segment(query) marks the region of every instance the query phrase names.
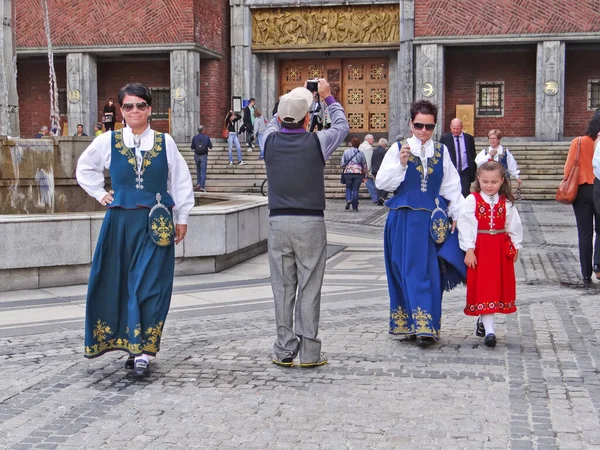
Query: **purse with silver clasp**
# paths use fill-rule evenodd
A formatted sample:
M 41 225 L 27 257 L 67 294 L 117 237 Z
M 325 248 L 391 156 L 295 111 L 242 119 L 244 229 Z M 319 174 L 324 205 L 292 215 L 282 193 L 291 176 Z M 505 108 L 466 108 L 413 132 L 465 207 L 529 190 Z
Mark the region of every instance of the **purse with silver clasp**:
M 157 203 L 150 211 L 148 218 L 148 226 L 150 237 L 155 244 L 160 247 L 168 247 L 174 243 L 175 233 L 175 226 L 171 215 L 168 208 L 161 203 L 161 195 L 157 192 L 156 197 Z

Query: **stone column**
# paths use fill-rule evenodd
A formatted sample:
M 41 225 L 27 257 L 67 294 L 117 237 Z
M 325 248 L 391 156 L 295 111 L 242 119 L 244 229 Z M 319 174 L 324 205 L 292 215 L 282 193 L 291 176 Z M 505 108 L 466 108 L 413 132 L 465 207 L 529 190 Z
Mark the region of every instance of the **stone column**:
M 2 31 L 0 34 L 0 135 L 20 136 L 18 101 L 16 78 L 15 36 L 14 21 L 14 2 L 11 0 L 0 0 L 0 11 L 3 21 Z
M 254 97 L 258 99 L 258 94 L 253 91 L 257 88 L 255 78 L 254 60 L 251 49 L 252 33 L 252 21 L 250 9 L 244 5 L 244 0 L 236 0 L 231 7 L 231 86 L 232 96 L 238 96 L 245 100 Z
M 437 126 L 434 133 L 434 137 L 437 138 L 443 134 L 443 116 L 444 64 L 444 49 L 442 45 L 434 44 L 416 45 L 415 82 L 415 100 L 426 99 L 438 106 L 438 111 Z
M 401 134 L 408 137 L 410 114 L 410 106 L 414 97 L 414 69 L 413 58 L 414 20 L 414 0 L 400 0 L 400 49 L 396 58 L 390 59 L 390 69 L 395 62 L 396 70 L 391 74 L 390 85 L 390 104 L 397 107 L 391 106 L 390 111 L 390 142 L 394 141 L 396 135 Z
M 190 142 L 192 138 L 195 134 L 200 120 L 200 53 L 193 51 L 180 50 L 171 52 L 170 57 L 171 106 L 171 132 L 172 136 L 176 142 Z
M 73 136 L 77 131 L 77 124 L 83 124 L 84 132 L 92 137 L 94 130 L 94 125 L 98 123 L 97 71 L 97 65 L 95 55 L 84 53 L 71 53 L 67 55 L 66 63 L 67 75 L 67 102 L 68 134 Z
M 256 93 L 254 96 L 257 101 L 257 105 L 261 110 L 263 117 L 269 119 L 276 102 L 278 101 L 278 86 L 279 80 L 278 65 L 273 54 L 263 54 L 256 57 Z
M 544 41 L 537 44 L 536 93 L 536 113 L 535 130 L 536 138 L 541 140 L 554 141 L 559 140 L 563 137 L 564 123 L 564 90 L 565 68 L 565 43 L 560 41 Z

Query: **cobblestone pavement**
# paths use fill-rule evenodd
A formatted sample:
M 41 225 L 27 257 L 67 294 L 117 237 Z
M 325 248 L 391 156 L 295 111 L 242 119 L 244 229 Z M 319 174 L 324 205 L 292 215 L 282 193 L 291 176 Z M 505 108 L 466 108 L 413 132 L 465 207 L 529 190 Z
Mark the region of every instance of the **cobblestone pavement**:
M 360 213 L 347 213 L 340 202 L 329 202 L 327 213 L 330 247 L 323 297 L 320 335 L 330 364 L 314 369 L 280 368 L 270 363 L 270 350 L 274 334 L 273 314 L 264 256 L 217 275 L 179 278 L 159 357 L 152 361 L 151 378 L 134 382 L 123 368 L 124 355 L 115 352 L 91 361 L 82 359 L 83 287 L 10 293 L 0 296 L 0 448 L 179 449 L 418 449 L 558 449 L 600 448 L 600 345 L 600 305 L 596 288 L 586 291 L 577 287 L 579 281 L 574 222 L 571 208 L 549 203 L 520 203 L 527 241 L 518 266 L 518 313 L 497 318 L 498 347 L 489 350 L 474 335 L 474 320 L 463 315 L 464 287 L 445 295 L 441 342 L 425 350 L 387 334 L 388 302 L 380 238 L 386 210 L 362 203 Z

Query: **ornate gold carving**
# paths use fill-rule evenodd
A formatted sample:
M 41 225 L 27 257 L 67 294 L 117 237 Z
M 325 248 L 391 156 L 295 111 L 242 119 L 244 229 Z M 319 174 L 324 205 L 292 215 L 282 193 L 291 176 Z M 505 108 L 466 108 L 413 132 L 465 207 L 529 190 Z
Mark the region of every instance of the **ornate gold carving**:
M 387 102 L 387 88 L 381 87 L 379 88 L 370 88 L 370 103 L 373 105 L 385 105 Z
M 370 129 L 375 130 L 375 129 L 382 130 L 387 129 L 387 114 L 383 112 L 377 112 L 373 113 L 370 113 L 369 116 Z
M 364 91 L 360 88 L 355 88 L 357 89 L 349 89 L 348 92 L 348 104 L 363 104 Z
M 361 129 L 363 128 L 364 118 L 364 114 L 362 113 L 356 112 L 358 113 L 348 113 L 348 120 L 350 128 L 351 129 Z
M 399 47 L 399 4 L 322 7 L 313 7 L 266 9 L 252 9 L 252 49 L 257 50 L 281 50 L 281 48 L 339 48 L 340 46 L 358 48 L 362 47 L 393 48 Z

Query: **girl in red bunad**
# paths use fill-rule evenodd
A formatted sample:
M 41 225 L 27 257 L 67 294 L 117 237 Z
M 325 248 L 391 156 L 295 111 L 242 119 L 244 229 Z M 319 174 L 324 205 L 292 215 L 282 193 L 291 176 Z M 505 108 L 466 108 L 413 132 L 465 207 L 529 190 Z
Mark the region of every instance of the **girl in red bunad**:
M 514 206 L 514 200 L 503 165 L 490 160 L 479 167 L 473 193 L 466 198 L 461 208 L 458 221 L 459 241 L 461 249 L 466 252 L 465 261 L 467 268 L 467 302 L 464 310 L 465 314 L 478 317 L 475 335 L 485 338 L 484 342 L 486 346 L 493 347 L 497 344 L 494 328 L 494 313 L 508 314 L 516 312 L 516 286 L 514 264 L 518 257 L 518 251 L 522 246 L 522 224 L 517 210 Z

